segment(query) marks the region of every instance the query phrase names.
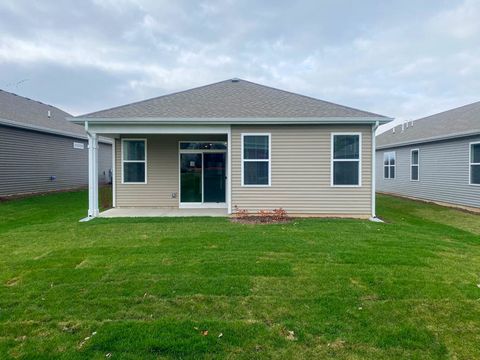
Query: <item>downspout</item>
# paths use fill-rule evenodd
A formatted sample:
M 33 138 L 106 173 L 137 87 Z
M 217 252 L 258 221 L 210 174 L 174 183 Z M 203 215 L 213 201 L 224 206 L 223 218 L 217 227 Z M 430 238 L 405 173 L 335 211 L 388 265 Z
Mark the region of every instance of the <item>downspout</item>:
M 89 130 L 89 125 L 88 121 L 85 121 L 85 132 L 86 132 L 88 136 L 92 136 L 92 135 Z
M 375 194 L 376 188 L 376 140 L 375 133 L 379 126 L 379 121 L 375 121 L 377 122 L 372 126 L 372 141 L 371 139 L 372 147 L 372 155 L 371 164 L 372 168 L 371 183 L 371 220 L 375 221 L 377 220 L 376 213 L 376 192 Z

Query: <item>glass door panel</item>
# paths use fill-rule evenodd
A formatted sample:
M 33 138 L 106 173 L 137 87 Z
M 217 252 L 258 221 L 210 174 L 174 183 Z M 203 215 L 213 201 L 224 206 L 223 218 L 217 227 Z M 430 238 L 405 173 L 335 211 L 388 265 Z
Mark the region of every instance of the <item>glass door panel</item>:
M 225 166 L 225 153 L 208 153 L 206 152 L 203 154 L 204 158 L 204 202 L 223 203 L 225 202 L 225 187 L 226 183 L 225 179 L 226 175 Z
M 202 153 L 180 153 L 181 182 L 181 186 L 180 190 L 181 194 L 180 202 L 202 202 Z

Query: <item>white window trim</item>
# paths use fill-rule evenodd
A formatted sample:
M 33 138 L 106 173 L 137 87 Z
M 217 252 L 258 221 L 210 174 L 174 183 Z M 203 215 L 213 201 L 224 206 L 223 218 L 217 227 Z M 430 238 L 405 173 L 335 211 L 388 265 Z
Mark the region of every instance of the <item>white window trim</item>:
M 383 174 L 383 179 L 386 180 L 394 180 L 396 177 L 397 173 L 396 168 L 397 162 L 396 155 L 396 151 L 386 151 L 388 152 L 383 152 L 383 157 L 382 161 L 383 167 L 382 166 Z M 388 154 L 392 154 L 392 153 L 394 154 L 394 158 L 395 162 L 393 166 L 395 168 L 394 175 L 393 177 L 390 177 L 390 168 L 388 171 L 389 177 L 385 177 L 385 167 L 390 167 L 390 161 L 388 165 L 385 165 L 385 155 Z
M 332 132 L 331 135 L 331 145 L 330 168 L 330 187 L 356 188 L 362 186 L 362 132 Z M 334 159 L 334 138 L 338 135 L 352 135 L 359 136 L 359 155 L 358 159 Z M 359 164 L 358 169 L 359 174 L 358 175 L 358 180 L 359 180 L 357 185 L 334 185 L 334 162 L 350 162 L 352 161 L 358 161 Z
M 260 188 L 265 187 L 271 187 L 271 160 L 272 156 L 271 151 L 271 133 L 241 133 L 241 187 L 251 187 L 253 188 L 258 187 Z M 244 136 L 268 136 L 268 159 L 244 159 Z M 244 166 L 245 162 L 263 162 L 268 162 L 268 184 L 244 184 Z
M 410 150 L 410 181 L 416 182 L 420 181 L 420 158 L 420 153 L 419 148 L 415 148 Z M 417 179 L 413 179 L 412 176 L 412 167 L 415 166 L 417 167 Z M 413 164 L 412 161 L 412 156 L 414 151 L 417 151 L 417 164 Z
M 473 145 L 477 145 L 480 144 L 480 141 L 476 141 L 478 142 L 470 142 L 469 145 L 469 185 L 474 186 L 480 186 L 480 184 L 474 183 L 472 183 L 472 172 L 471 174 L 472 165 L 480 165 L 480 163 L 474 163 L 472 162 L 473 158 L 473 153 L 472 151 Z
M 143 185 L 148 183 L 147 180 L 147 152 L 148 154 L 147 147 L 147 139 L 145 138 L 122 138 L 121 141 L 121 183 L 125 185 Z M 143 182 L 125 182 L 124 179 L 124 163 L 141 163 L 141 162 L 145 163 L 145 181 Z M 143 141 L 145 144 L 144 149 L 145 147 L 145 155 L 144 160 L 124 160 L 124 142 L 127 141 L 133 141 Z

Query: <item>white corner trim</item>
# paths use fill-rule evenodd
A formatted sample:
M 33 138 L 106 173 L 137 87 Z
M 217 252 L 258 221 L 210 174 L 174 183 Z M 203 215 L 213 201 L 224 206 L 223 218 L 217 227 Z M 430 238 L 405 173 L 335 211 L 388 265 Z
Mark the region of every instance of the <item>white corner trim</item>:
M 231 124 L 228 129 L 227 140 L 227 194 L 227 200 L 228 214 L 232 214 L 232 133 Z

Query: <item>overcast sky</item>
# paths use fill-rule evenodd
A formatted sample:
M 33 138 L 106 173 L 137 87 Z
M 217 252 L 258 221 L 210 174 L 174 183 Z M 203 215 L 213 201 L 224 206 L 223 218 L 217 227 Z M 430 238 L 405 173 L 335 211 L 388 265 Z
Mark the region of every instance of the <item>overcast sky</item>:
M 76 115 L 222 80 L 237 77 L 402 119 L 413 119 L 472 102 L 480 100 L 480 0 L 344 1 L 339 0 L 255 1 L 227 0 L 218 1 L 126 0 L 59 1 L 1 0 L 0 8 L 0 88 L 57 106 Z

